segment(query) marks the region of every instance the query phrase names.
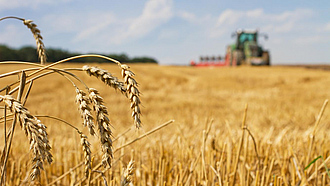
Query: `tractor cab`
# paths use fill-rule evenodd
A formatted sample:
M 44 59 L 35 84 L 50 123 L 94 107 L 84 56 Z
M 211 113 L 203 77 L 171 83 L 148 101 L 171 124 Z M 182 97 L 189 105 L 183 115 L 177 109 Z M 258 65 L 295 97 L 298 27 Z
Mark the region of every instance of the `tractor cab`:
M 240 29 L 238 30 L 232 34 L 232 37 L 236 37 L 236 42 L 233 44 L 228 46 L 227 49 L 226 56 L 229 65 L 233 66 L 245 64 L 248 65 L 270 65 L 269 51 L 263 49 L 261 45 L 259 45 L 258 40 L 259 35 L 260 36 L 264 36 L 266 40 L 269 37 L 265 34 L 262 34 L 258 33 L 258 30 L 244 30 Z
M 258 36 L 257 31 L 246 31 L 238 30 L 237 32 L 233 34 L 233 36 L 237 36 L 236 43 L 237 50 L 238 49 L 244 50 L 242 49 L 244 49 L 244 45 L 246 42 L 250 42 L 250 43 L 252 42 L 257 43 L 257 38 Z

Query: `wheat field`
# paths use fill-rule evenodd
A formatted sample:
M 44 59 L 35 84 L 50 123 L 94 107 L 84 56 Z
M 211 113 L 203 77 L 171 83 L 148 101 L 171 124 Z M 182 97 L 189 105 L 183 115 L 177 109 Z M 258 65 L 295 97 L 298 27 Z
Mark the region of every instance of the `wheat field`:
M 329 185 L 330 179 L 326 167 L 330 167 L 330 110 L 327 106 L 327 100 L 330 96 L 330 71 L 315 70 L 298 67 L 272 67 L 196 68 L 185 66 L 164 66 L 141 64 L 132 64 L 130 69 L 135 73 L 141 95 L 141 129 L 136 129 L 131 117 L 130 102 L 121 93 L 82 72 L 75 73 L 89 86 L 98 90 L 107 107 L 112 126 L 114 156 L 111 168 L 103 168 L 100 164 L 102 160 L 102 152 L 96 136 L 89 135 L 88 129 L 82 126 L 82 120 L 75 101 L 76 91 L 66 79 L 57 75 L 50 75 L 35 81 L 28 100 L 24 105 L 46 125 L 54 161 L 51 165 L 45 164 L 39 180 L 42 185 L 214 185 Z M 6 171 L 6 185 L 30 185 L 31 155 L 28 142 L 22 130 L 16 129 Z M 81 147 L 79 134 L 57 120 L 41 116 L 51 116 L 60 118 L 80 129 L 88 138 L 92 154 L 91 160 L 92 172 L 90 177 L 86 178 L 84 168 L 84 153 Z M 120 76 L 119 66 L 108 64 L 87 64 L 107 70 L 115 75 Z M 17 65 L 1 65 L 0 74 L 18 70 Z M 0 79 L 0 87 L 2 88 L 14 81 L 19 80 L 17 76 Z M 0 149 L 3 149 L 3 121 L 0 125 Z M 81 64 L 64 64 L 57 68 L 70 68 L 83 66 Z M 127 184 L 122 182 L 127 179 Z

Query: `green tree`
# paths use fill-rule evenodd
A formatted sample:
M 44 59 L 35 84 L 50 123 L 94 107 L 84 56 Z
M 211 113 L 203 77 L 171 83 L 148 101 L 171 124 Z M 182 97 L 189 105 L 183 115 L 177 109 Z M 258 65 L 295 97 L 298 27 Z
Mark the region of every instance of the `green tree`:
M 6 61 L 17 60 L 17 55 L 16 51 L 4 45 L 0 45 L 0 60 L 2 61 Z
M 7 45 L 0 45 L 0 61 L 8 61 L 13 60 L 18 61 L 39 62 L 36 48 L 29 46 L 24 46 L 17 50 L 6 46 Z M 47 60 L 49 62 L 54 62 L 70 57 L 78 55 L 80 55 L 80 53 L 75 53 L 60 49 L 56 48 L 49 48 L 46 50 Z M 107 56 L 117 60 L 124 63 L 156 63 L 158 62 L 154 59 L 150 57 L 136 57 L 131 59 L 127 54 L 123 53 L 121 54 L 110 54 L 105 56 Z M 108 62 L 104 59 L 100 58 L 87 57 L 89 58 L 82 58 L 74 60 L 71 61 L 74 62 L 78 62 L 83 63 L 88 62 L 103 63 Z M 105 54 L 100 54 L 103 55 Z
M 131 58 L 130 62 L 135 63 L 156 63 L 158 62 L 154 59 L 149 57 L 136 57 L 132 59 Z
M 36 48 L 29 46 L 25 46 L 21 48 L 16 51 L 17 57 L 16 55 L 16 59 L 20 61 L 37 62 L 38 60 L 38 56 Z

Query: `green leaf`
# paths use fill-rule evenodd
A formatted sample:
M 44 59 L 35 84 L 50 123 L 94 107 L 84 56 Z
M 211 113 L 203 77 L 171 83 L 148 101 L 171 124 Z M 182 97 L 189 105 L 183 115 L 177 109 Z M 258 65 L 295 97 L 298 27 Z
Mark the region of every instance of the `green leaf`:
M 319 159 L 323 157 L 322 156 L 318 156 L 318 157 L 311 161 L 304 169 L 305 171 L 307 169 Z

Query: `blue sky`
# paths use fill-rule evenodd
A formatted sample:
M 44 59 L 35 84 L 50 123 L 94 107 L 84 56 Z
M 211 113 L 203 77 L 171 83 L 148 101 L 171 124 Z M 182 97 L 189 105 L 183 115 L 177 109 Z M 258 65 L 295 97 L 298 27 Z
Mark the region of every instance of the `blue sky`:
M 150 56 L 155 58 L 162 64 L 175 64 L 182 65 L 189 64 L 190 60 L 198 60 L 200 56 L 224 55 L 226 46 L 234 42 L 230 36 L 232 32 L 239 28 L 257 28 L 262 32 L 268 34 L 269 40 L 260 39 L 261 44 L 271 51 L 272 64 L 318 64 L 322 63 L 330 64 L 330 0 L 315 1 L 297 0 L 284 1 L 274 0 L 263 1 L 259 0 L 242 1 L 234 0 L 229 1 L 213 0 L 206 1 L 198 0 L 97 0 L 93 1 L 87 0 L 0 0 L 0 17 L 11 15 L 33 20 L 38 26 L 44 39 L 45 46 L 60 48 L 67 50 L 84 53 L 127 53 L 130 57 L 143 56 Z M 34 39 L 30 32 L 18 20 L 5 20 L 0 23 L 0 43 L 15 47 L 26 45 L 34 45 Z

